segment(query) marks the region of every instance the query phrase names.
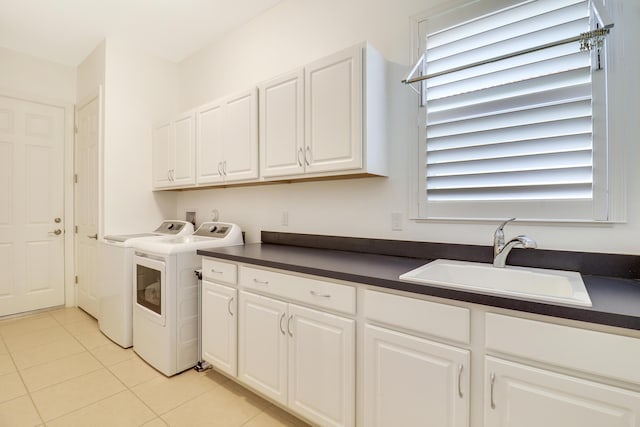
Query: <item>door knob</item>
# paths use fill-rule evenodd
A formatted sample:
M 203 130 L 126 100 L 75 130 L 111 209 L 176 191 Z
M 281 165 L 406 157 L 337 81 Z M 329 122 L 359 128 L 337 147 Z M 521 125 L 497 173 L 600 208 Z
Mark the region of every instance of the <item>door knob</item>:
M 55 229 L 55 230 L 48 233 L 48 234 L 53 235 L 57 235 L 55 236 L 62 234 L 62 230 L 60 229 Z

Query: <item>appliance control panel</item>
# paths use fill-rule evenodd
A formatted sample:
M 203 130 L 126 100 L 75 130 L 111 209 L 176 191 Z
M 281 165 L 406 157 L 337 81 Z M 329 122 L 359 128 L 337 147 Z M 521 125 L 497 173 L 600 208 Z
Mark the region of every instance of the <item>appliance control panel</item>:
M 222 238 L 226 237 L 234 226 L 237 227 L 235 224 L 222 223 L 216 222 L 204 222 L 196 231 L 193 236 L 202 236 L 218 238 Z
M 185 221 L 181 221 L 175 220 L 177 221 L 163 221 L 162 224 L 153 232 L 163 234 L 176 235 L 180 233 L 186 226 L 187 222 Z

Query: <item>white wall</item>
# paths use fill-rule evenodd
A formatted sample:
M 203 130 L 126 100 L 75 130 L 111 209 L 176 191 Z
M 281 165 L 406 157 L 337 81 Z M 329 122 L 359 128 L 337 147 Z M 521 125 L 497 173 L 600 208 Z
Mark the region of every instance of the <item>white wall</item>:
M 41 100 L 58 103 L 58 105 L 73 104 L 75 100 L 75 68 L 56 63 L 4 48 L 0 47 L 0 90 L 5 93 L 10 92 L 11 95 Z
M 307 62 L 364 40 L 370 41 L 390 62 L 389 142 L 391 146 L 389 177 L 204 190 L 184 191 L 178 195 L 178 215 L 183 216 L 185 210 L 197 209 L 199 222 L 210 218 L 211 209 L 219 209 L 222 220 L 237 222 L 247 231 L 248 241 L 259 241 L 261 230 L 472 244 L 490 245 L 495 224 L 478 222 L 416 222 L 408 220 L 411 202 L 409 166 L 414 159 L 413 152 L 416 141 L 415 98 L 410 90 L 399 83 L 411 64 L 410 17 L 434 5 L 436 1 L 414 0 L 355 0 L 346 2 L 341 0 L 311 1 L 285 0 L 277 6 L 180 64 L 180 109 L 188 109 L 220 96 L 241 90 Z M 625 176 L 628 189 L 628 223 L 612 225 L 556 224 L 512 224 L 506 230 L 508 236 L 525 233 L 535 238 L 541 248 L 550 249 L 640 254 L 640 195 L 635 186 L 640 180 L 640 170 L 631 163 Z M 625 151 L 623 158 L 638 159 L 640 152 L 636 139 L 640 133 L 637 101 L 639 93 L 637 82 L 638 53 L 633 43 L 626 43 L 625 63 L 612 68 L 616 78 L 626 83 L 623 104 L 616 109 L 615 125 Z M 627 8 L 614 29 L 629 40 L 640 40 L 640 32 L 634 20 L 640 8 L 636 2 L 620 2 Z M 401 212 L 405 219 L 403 231 L 391 231 L 391 212 Z M 289 215 L 289 227 L 279 225 L 284 211 Z
M 177 103 L 177 65 L 157 58 L 130 47 L 126 42 L 107 38 L 105 60 L 105 124 L 103 158 L 104 173 L 103 178 L 104 234 L 146 232 L 163 220 L 175 216 L 176 194 L 168 192 L 158 193 L 151 192 L 151 148 L 152 124 L 175 114 Z
M 100 86 L 104 86 L 105 82 L 105 42 L 103 41 L 77 66 L 76 87 L 76 103 L 80 104 L 92 97 L 98 92 Z

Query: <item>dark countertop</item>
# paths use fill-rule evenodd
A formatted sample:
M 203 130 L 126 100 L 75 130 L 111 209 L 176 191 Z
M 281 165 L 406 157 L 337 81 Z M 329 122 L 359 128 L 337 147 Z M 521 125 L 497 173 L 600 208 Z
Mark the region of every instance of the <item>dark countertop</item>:
M 640 330 L 640 281 L 632 279 L 607 277 L 583 274 L 583 280 L 593 303 L 592 307 L 572 307 L 469 292 L 439 287 L 414 284 L 398 280 L 399 275 L 426 263 L 430 260 L 336 250 L 263 243 L 198 250 L 199 255 L 229 260 L 352 282 L 484 305 L 629 329 Z

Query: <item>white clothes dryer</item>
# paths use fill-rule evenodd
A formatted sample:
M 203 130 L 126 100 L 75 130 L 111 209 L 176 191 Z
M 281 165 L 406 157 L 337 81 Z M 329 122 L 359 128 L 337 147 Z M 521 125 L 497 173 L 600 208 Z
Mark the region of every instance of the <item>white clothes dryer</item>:
M 152 232 L 146 233 L 122 235 L 106 235 L 100 241 L 98 247 L 99 281 L 98 294 L 99 306 L 98 321 L 99 329 L 109 338 L 123 348 L 130 348 L 133 344 L 132 304 L 133 252 L 133 243 L 143 240 L 158 240 L 193 234 L 194 228 L 192 223 L 184 221 L 168 220 L 162 222 L 159 227 Z
M 144 241 L 134 242 L 135 249 L 133 279 L 133 350 L 148 363 L 168 377 L 195 366 L 199 359 L 198 348 L 198 325 L 200 321 L 198 306 L 198 285 L 194 270 L 201 268 L 201 256 L 196 254 L 198 249 L 244 244 L 240 227 L 236 224 L 215 222 L 204 222 L 193 235 L 155 241 Z

